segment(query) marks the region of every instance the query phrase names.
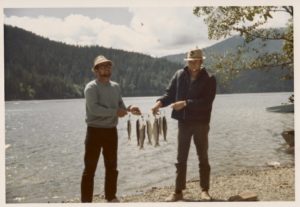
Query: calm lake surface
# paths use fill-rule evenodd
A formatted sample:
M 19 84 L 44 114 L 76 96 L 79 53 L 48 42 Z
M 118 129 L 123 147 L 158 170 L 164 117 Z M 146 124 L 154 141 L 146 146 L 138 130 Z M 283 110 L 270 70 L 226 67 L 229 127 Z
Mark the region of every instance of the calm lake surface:
M 5 102 L 5 144 L 10 146 L 5 150 L 6 180 L 6 203 L 37 203 L 60 202 L 80 196 L 80 185 L 83 166 L 84 142 L 86 130 L 85 120 L 85 99 L 73 99 L 71 100 L 18 101 Z M 285 142 L 281 136 L 282 130 L 294 128 L 294 113 L 277 113 L 267 112 L 265 108 L 286 102 L 291 93 L 256 93 L 254 94 L 243 94 L 217 95 L 213 107 L 211 126 L 209 137 L 209 157 L 213 174 L 233 173 L 242 168 L 266 166 L 266 162 L 277 161 L 283 164 L 289 164 L 294 162 L 294 156 L 285 152 Z M 171 108 L 165 108 L 168 125 L 167 143 L 161 140 L 159 148 L 147 144 L 147 140 L 142 151 L 137 146 L 135 132 L 135 124 L 136 116 L 131 116 L 133 128 L 131 142 L 128 142 L 126 123 L 129 117 L 119 119 L 118 129 L 119 135 L 118 162 L 119 175 L 118 180 L 118 196 L 137 193 L 155 187 L 174 184 L 175 175 L 177 122 L 170 118 Z M 126 105 L 133 104 L 138 105 L 146 115 L 158 97 L 136 97 L 134 98 L 123 98 Z M 198 174 L 198 162 L 195 148 L 192 142 L 189 155 L 188 166 L 188 179 L 196 178 Z M 95 185 L 94 194 L 103 194 L 104 169 L 103 159 L 101 155 L 95 177 Z

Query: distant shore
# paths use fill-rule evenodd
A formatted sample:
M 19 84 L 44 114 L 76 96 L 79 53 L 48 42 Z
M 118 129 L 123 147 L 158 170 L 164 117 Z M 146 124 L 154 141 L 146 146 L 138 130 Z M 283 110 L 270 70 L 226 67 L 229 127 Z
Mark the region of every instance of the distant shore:
M 244 192 L 250 192 L 256 194 L 258 201 L 295 201 L 295 167 L 291 164 L 286 166 L 282 166 L 247 169 L 242 169 L 232 174 L 217 176 L 211 176 L 211 180 L 210 193 L 213 198 L 212 202 L 217 201 L 228 201 L 229 198 Z M 120 202 L 164 202 L 165 198 L 174 191 L 174 186 L 167 186 L 163 187 L 153 187 L 141 194 L 124 196 L 119 196 Z M 187 181 L 187 187 L 184 191 L 184 198 L 183 202 L 201 202 L 200 193 L 199 180 L 196 179 Z M 93 202 L 105 202 L 103 195 L 94 196 Z M 75 203 L 80 202 L 79 197 L 65 202 Z

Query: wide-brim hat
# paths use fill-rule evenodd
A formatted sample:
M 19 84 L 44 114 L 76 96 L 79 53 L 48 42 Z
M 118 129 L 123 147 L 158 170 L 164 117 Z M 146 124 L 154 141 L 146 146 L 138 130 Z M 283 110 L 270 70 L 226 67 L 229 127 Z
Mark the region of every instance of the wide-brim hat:
M 112 61 L 108 59 L 102 55 L 100 55 L 96 57 L 94 61 L 94 65 L 93 66 L 92 71 L 94 71 L 96 66 L 100 64 L 110 62 L 112 65 Z
M 187 61 L 198 60 L 202 60 L 206 58 L 207 57 L 203 56 L 203 53 L 201 49 L 195 48 L 197 49 L 193 49 L 191 50 L 187 53 L 187 57 L 183 60 Z

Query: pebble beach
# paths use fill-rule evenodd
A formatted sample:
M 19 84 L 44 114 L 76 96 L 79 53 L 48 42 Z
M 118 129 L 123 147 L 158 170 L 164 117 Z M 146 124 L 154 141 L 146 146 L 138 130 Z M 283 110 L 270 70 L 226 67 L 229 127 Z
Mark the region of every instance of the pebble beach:
M 295 167 L 291 165 L 286 165 L 288 166 L 265 167 L 253 169 L 242 169 L 232 174 L 215 176 L 211 176 L 211 182 L 210 193 L 213 199 L 209 202 L 229 202 L 230 198 L 237 195 L 245 193 L 251 193 L 256 195 L 256 201 L 295 201 Z M 134 202 L 164 202 L 165 198 L 174 191 L 174 186 L 157 187 L 153 186 L 152 188 L 136 195 L 119 196 L 120 201 L 125 203 Z M 187 188 L 183 191 L 184 195 L 184 200 L 177 202 L 201 202 L 200 194 L 199 179 L 192 179 L 187 182 Z M 93 202 L 98 203 L 105 202 L 104 195 L 95 195 L 93 201 Z M 75 198 L 66 202 L 75 203 L 80 202 L 80 198 Z

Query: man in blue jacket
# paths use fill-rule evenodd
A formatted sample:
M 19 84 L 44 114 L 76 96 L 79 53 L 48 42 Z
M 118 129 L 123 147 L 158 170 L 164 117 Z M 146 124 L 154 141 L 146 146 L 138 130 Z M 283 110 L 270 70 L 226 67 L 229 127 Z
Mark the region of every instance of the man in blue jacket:
M 172 118 L 178 120 L 178 141 L 176 171 L 176 180 L 175 191 L 170 196 L 166 198 L 166 201 L 171 202 L 182 200 L 183 196 L 182 190 L 186 189 L 186 180 L 187 162 L 190 145 L 192 137 L 193 137 L 197 152 L 199 163 L 200 186 L 202 191 L 200 195 L 202 200 L 211 200 L 211 196 L 209 195 L 210 173 L 210 167 L 208 157 L 208 135 L 210 127 L 210 122 L 212 107 L 216 92 L 216 80 L 214 76 L 208 74 L 205 68 L 202 67 L 204 57 L 201 50 L 197 48 L 188 52 L 186 60 L 188 62 L 186 67 L 177 71 L 172 78 L 166 90 L 166 93 L 160 98 L 158 100 L 152 108 L 153 114 L 157 114 L 160 107 L 165 107 L 171 104 L 172 110 Z
M 87 132 L 85 142 L 85 148 L 84 161 L 85 167 L 82 175 L 81 188 L 81 202 L 92 202 L 94 185 L 94 176 L 101 151 L 104 159 L 105 173 L 105 185 L 104 189 L 105 193 L 105 199 L 109 202 L 119 202 L 116 196 L 117 188 L 117 179 L 118 175 L 117 164 L 117 155 L 118 141 L 117 126 L 119 117 L 124 117 L 129 112 L 136 115 L 141 114 L 139 108 L 131 105 L 126 108 L 121 96 L 119 84 L 110 80 L 113 63 L 101 55 L 95 58 L 92 70 L 94 72 L 96 79 L 88 83 L 85 88 L 84 93 L 86 101 L 86 116 Z

